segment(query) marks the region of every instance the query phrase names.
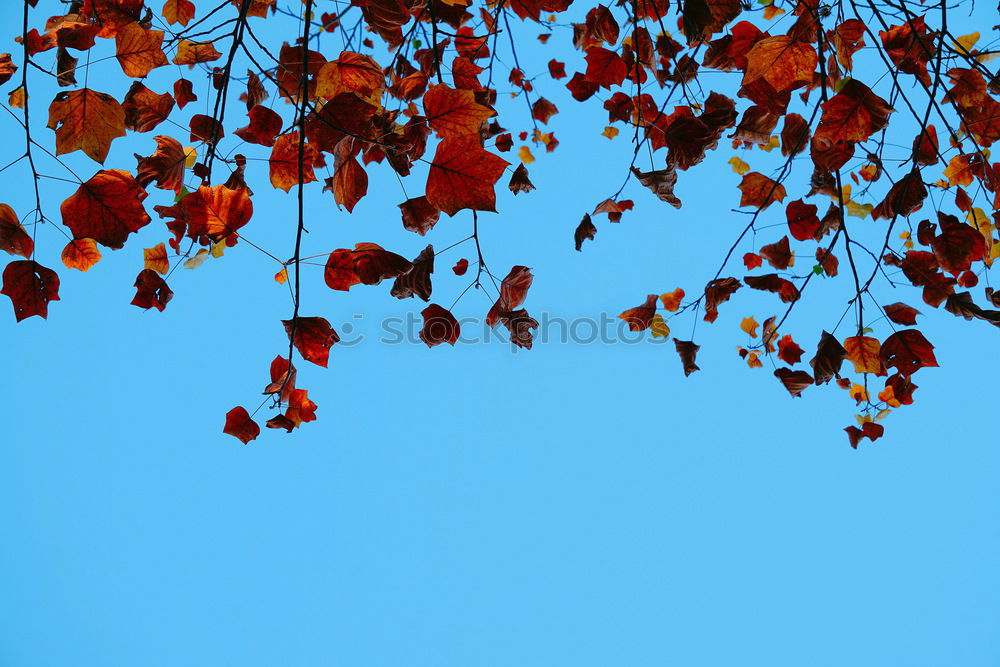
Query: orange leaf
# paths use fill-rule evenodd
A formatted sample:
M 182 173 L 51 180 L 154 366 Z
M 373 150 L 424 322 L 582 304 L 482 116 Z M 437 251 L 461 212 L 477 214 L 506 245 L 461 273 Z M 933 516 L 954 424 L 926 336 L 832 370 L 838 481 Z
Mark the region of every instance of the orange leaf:
M 429 204 L 453 217 L 461 209 L 469 209 L 495 212 L 496 197 L 494 185 L 510 163 L 482 148 L 478 135 L 464 135 L 443 139 L 439 144 L 429 172 L 426 188 L 426 196 Z
M 61 253 L 61 259 L 66 267 L 80 270 L 85 272 L 100 260 L 102 256 L 98 249 L 95 240 L 88 238 L 70 240 Z
M 742 193 L 741 197 L 740 206 L 751 206 L 761 209 L 767 208 L 771 203 L 783 201 L 786 195 L 785 187 L 758 172 L 750 172 L 744 176 L 739 186 Z
M 155 181 L 158 188 L 169 190 L 180 193 L 183 186 L 183 179 L 187 157 L 185 150 L 179 142 L 172 138 L 164 136 L 153 137 L 157 144 L 157 150 L 149 157 L 136 156 L 138 161 L 136 181 L 144 187 Z
M 173 60 L 174 64 L 181 65 L 188 65 L 191 69 L 197 64 L 215 61 L 222 57 L 222 54 L 216 50 L 212 42 L 197 42 L 186 40 L 181 40 L 177 47 L 177 51 Z
M 187 26 L 188 22 L 195 16 L 195 6 L 191 0 L 167 0 L 161 12 L 163 16 L 169 24 L 179 23 L 183 26 Z
M 111 143 L 115 138 L 125 136 L 125 113 L 121 105 L 111 96 L 85 88 L 80 90 L 58 93 L 50 106 L 48 128 L 56 130 L 56 155 L 60 155 L 81 149 L 86 154 L 99 163 L 103 163 L 109 151 Z
M 662 301 L 664 308 L 670 312 L 676 312 L 680 306 L 680 305 L 685 295 L 684 289 L 678 288 L 674 290 L 674 291 L 660 295 L 660 300 Z
M 210 186 L 202 185 L 195 191 L 188 194 L 176 204 L 170 207 L 159 206 L 153 207 L 161 218 L 171 217 L 175 219 L 167 223 L 178 241 L 185 235 L 204 246 L 224 240 L 227 246 L 235 245 L 238 239 L 238 230 L 248 223 L 253 213 L 253 206 L 246 188 L 230 189 L 224 185 Z M 175 245 L 175 241 L 171 241 L 171 245 Z
M 881 346 L 877 339 L 865 336 L 854 336 L 845 339 L 843 345 L 847 353 L 847 359 L 853 363 L 857 373 L 868 373 L 883 374 L 882 362 L 880 361 L 879 354 Z
M 473 91 L 449 88 L 446 84 L 437 84 L 429 87 L 423 98 L 423 102 L 428 124 L 441 137 L 453 137 L 477 133 L 483 121 L 495 115 L 495 111 L 477 103 Z
M 144 264 L 145 268 L 152 270 L 162 275 L 166 275 L 169 270 L 170 265 L 166 250 L 165 244 L 161 242 L 152 248 L 147 248 L 143 250 Z
M 164 35 L 163 31 L 143 29 L 138 23 L 131 23 L 119 30 L 116 36 L 116 56 L 125 74 L 133 78 L 141 78 L 147 76 L 151 70 L 168 64 L 166 57 L 162 49 Z
M 150 219 L 142 204 L 147 195 L 130 173 L 122 170 L 101 170 L 80 186 L 76 192 L 62 203 L 60 210 L 64 224 L 72 230 L 75 238 L 90 238 L 101 244 L 113 249 L 122 248 L 129 234 L 137 231 L 149 223 Z
M 275 188 L 288 192 L 291 188 L 299 184 L 299 134 L 296 130 L 277 137 L 269 160 L 270 176 L 270 181 Z M 315 148 L 307 143 L 302 144 L 302 185 L 316 180 L 313 165 L 320 157 Z

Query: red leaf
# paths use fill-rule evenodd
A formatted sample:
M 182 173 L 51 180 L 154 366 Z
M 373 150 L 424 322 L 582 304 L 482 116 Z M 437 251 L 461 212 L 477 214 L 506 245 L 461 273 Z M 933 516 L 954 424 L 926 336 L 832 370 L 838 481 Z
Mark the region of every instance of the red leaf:
M 439 220 L 440 212 L 430 204 L 425 196 L 420 197 L 412 198 L 398 205 L 401 211 L 403 225 L 406 230 L 417 233 L 423 237 Z
M 790 365 L 793 365 L 799 362 L 804 351 L 797 345 L 789 334 L 785 334 L 778 342 L 778 357 Z
M 410 298 L 415 295 L 425 302 L 429 301 L 432 291 L 431 275 L 433 272 L 435 255 L 433 247 L 429 243 L 412 262 L 412 267 L 410 271 L 397 277 L 390 292 L 391 296 L 401 299 Z
M 412 264 L 404 258 L 373 243 L 357 243 L 354 250 L 338 249 L 332 252 L 325 267 L 324 276 L 327 285 L 334 290 L 347 291 L 353 286 L 358 284 L 375 285 L 388 278 L 394 278 L 411 270 Z
M 808 387 L 814 383 L 814 379 L 809 373 L 802 370 L 797 370 L 793 371 L 787 368 L 779 368 L 774 371 L 774 375 L 781 381 L 792 397 L 800 397 L 802 392 Z
M 500 294 L 497 300 L 488 312 L 486 318 L 486 326 L 495 327 L 502 314 L 511 312 L 523 304 L 533 280 L 533 276 L 528 267 L 517 265 L 512 268 L 501 284 Z
M 477 135 L 464 135 L 443 139 L 439 144 L 429 172 L 426 188 L 426 198 L 431 205 L 451 216 L 463 209 L 495 211 L 496 198 L 494 185 L 510 163 L 495 155 L 484 150 Z
M 704 291 L 705 301 L 705 313 L 704 320 L 708 322 L 714 322 L 718 315 L 717 306 L 728 300 L 734 292 L 743 286 L 737 278 L 729 277 L 730 278 L 717 279 L 709 282 Z
M 59 279 L 56 273 L 32 260 L 16 260 L 9 263 L 3 273 L 3 285 L 0 292 L 11 299 L 17 322 L 36 314 L 46 319 L 48 302 L 58 300 Z
M 880 357 L 885 368 L 896 368 L 900 375 L 908 377 L 921 368 L 938 366 L 933 350 L 934 348 L 917 329 L 905 329 L 892 334 L 883 342 L 880 352 Z
M 789 303 L 799 300 L 799 292 L 795 285 L 789 281 L 781 278 L 776 274 L 768 274 L 760 276 L 746 276 L 742 281 L 748 286 L 754 289 L 777 293 L 782 302 Z
M 143 269 L 138 275 L 134 286 L 138 289 L 130 304 L 147 310 L 154 307 L 162 312 L 174 294 L 160 275 L 150 269 Z
M 287 335 L 292 339 L 294 329 L 294 345 L 304 359 L 317 365 L 326 368 L 328 364 L 329 353 L 331 346 L 339 341 L 340 337 L 325 318 L 319 317 L 299 317 L 294 320 L 293 328 L 293 320 L 282 320 Z
M 447 343 L 453 346 L 460 336 L 460 324 L 448 310 L 436 304 L 431 304 L 421 312 L 424 320 L 423 327 L 419 333 L 420 338 L 429 348 L 443 343 Z
M 467 271 L 469 264 L 467 259 L 461 258 L 455 265 L 452 270 L 456 275 L 460 276 L 464 275 Z
M 627 323 L 631 331 L 641 331 L 650 327 L 653 317 L 655 314 L 658 295 L 652 294 L 647 296 L 645 303 L 637 307 L 629 309 L 621 313 L 618 317 Z
M 915 318 L 920 312 L 914 308 L 900 302 L 897 302 L 883 307 L 883 309 L 890 320 L 895 323 L 906 326 L 912 326 L 916 324 Z
M 821 223 L 817 215 L 818 208 L 811 204 L 806 204 L 800 199 L 789 203 L 786 208 L 786 216 L 790 233 L 795 240 L 804 241 L 814 239 L 821 227 Z
M 274 147 L 276 138 L 281 131 L 283 121 L 277 113 L 264 106 L 259 105 L 252 108 L 248 113 L 250 124 L 245 127 L 237 129 L 234 134 L 245 141 L 263 146 Z
M 121 170 L 101 170 L 79 187 L 77 191 L 61 204 L 60 210 L 64 224 L 72 230 L 75 238 L 91 238 L 105 246 L 115 249 L 123 247 L 128 235 L 139 230 L 151 221 L 142 204 L 147 195 L 146 191 L 139 185 L 129 172 Z
M 19 255 L 27 259 L 32 256 L 34 249 L 34 242 L 20 223 L 18 217 L 12 208 L 5 204 L 0 204 L 0 249 L 12 255 Z
M 245 444 L 257 438 L 260 433 L 260 427 L 250 416 L 246 409 L 241 406 L 237 406 L 227 413 L 223 433 L 234 436 Z

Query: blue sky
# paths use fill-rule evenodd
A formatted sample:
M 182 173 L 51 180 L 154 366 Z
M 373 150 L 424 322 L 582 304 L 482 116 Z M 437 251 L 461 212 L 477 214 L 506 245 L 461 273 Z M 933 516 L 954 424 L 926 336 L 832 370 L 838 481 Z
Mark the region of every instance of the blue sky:
M 855 413 L 844 391 L 821 386 L 793 400 L 766 369 L 749 370 L 735 354 L 741 317 L 776 314 L 773 296 L 740 293 L 713 325 L 697 325 L 701 372 L 684 379 L 672 344 L 545 344 L 517 354 L 503 343 L 435 347 L 379 344 L 379 321 L 422 309 L 423 303 L 391 299 L 386 285 L 333 293 L 323 285 L 321 267 L 304 267 L 303 313 L 354 324 L 365 341 L 333 348 L 329 370 L 299 363 L 299 383 L 319 405 L 318 419 L 289 436 L 269 430 L 248 447 L 221 433 L 225 412 L 235 404 L 256 407 L 270 360 L 288 348 L 280 320 L 291 315 L 287 291 L 272 281 L 276 266 L 244 244 L 169 281 L 176 295 L 163 314 L 129 306 L 143 249 L 167 238 L 158 219 L 84 275 L 63 268 L 57 256 L 66 240 L 51 228 L 38 229 L 39 260 L 61 274 L 61 301 L 52 303 L 48 320 L 3 318 L 6 417 L 0 431 L 0 665 L 7 667 L 145 665 L 846 665 L 995 665 L 999 663 L 1000 456 L 993 436 L 992 327 L 932 311 L 906 288 L 888 295 L 918 306 L 941 367 L 918 372 L 916 403 L 886 420 L 886 438 L 853 451 L 842 430 Z M 501 276 L 515 263 L 530 266 L 537 277 L 525 305 L 532 314 L 576 319 L 639 305 L 647 293 L 696 288 L 714 274 L 718 259 L 743 224 L 728 153 L 680 176 L 681 211 L 665 206 L 634 184 L 625 193 L 637 203 L 618 226 L 597 215 L 598 237 L 577 254 L 570 239 L 580 216 L 617 189 L 631 150 L 624 134 L 613 142 L 599 136 L 607 116 L 577 103 L 543 73 L 549 57 L 578 63 L 556 34 L 547 50 L 526 39 L 524 60 L 534 56 L 539 90 L 562 110 L 550 124 L 562 144 L 529 167 L 537 191 L 515 197 L 499 188 L 499 214 L 480 217 L 487 263 Z M 426 239 L 402 230 L 395 204 L 422 191 L 423 171 L 403 183 L 376 167 L 369 194 L 349 216 L 315 185 L 309 192 L 306 255 L 369 240 L 412 258 L 429 242 L 442 248 L 470 234 L 469 216 L 444 217 Z M 281 257 L 291 255 L 293 196 L 270 190 L 263 163 L 250 162 L 256 212 L 246 236 Z M 846 276 L 815 284 L 817 301 L 796 310 L 786 328 L 811 355 L 820 328 L 834 329 L 845 305 Z M 439 257 L 433 300 L 447 307 L 468 283 L 449 271 L 459 257 L 475 259 L 467 243 Z M 6 171 L 3 200 L 24 216 L 33 204 L 26 173 Z M 130 169 L 132 152 L 152 152 L 150 134 L 116 141 L 106 165 Z M 90 86 L 120 95 L 126 86 L 114 61 L 94 66 Z M 492 300 L 472 290 L 453 309 L 459 317 L 484 315 Z M 37 78 L 32 110 L 45 141 L 44 110 L 55 91 Z M 46 182 L 49 216 L 72 190 L 70 183 Z M 160 93 L 178 76 L 173 65 L 146 84 Z M 88 176 L 98 166 L 76 154 L 67 162 Z M 688 315 L 670 325 L 685 340 L 694 324 Z M 15 8 L 3 8 L 4 25 L 18 25 Z M 757 152 L 743 157 L 757 168 L 770 164 Z M 4 113 L 0 125 L 11 137 L 18 129 Z M 508 128 L 526 129 L 510 110 Z

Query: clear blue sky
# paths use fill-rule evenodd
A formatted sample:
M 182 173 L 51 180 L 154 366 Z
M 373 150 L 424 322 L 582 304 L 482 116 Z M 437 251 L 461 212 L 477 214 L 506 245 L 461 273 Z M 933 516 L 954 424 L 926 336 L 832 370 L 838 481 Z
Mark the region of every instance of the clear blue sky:
M 766 369 L 748 370 L 735 354 L 740 318 L 775 314 L 773 296 L 744 294 L 711 325 L 697 326 L 702 371 L 684 379 L 672 345 L 546 344 L 516 355 L 504 343 L 436 347 L 379 344 L 378 319 L 421 310 L 423 304 L 389 298 L 387 284 L 334 294 L 323 285 L 320 267 L 305 273 L 303 314 L 356 323 L 364 344 L 334 347 L 328 371 L 299 362 L 299 383 L 319 405 L 318 419 L 290 436 L 269 430 L 248 447 L 221 433 L 225 412 L 235 404 L 256 407 L 270 360 L 288 346 L 279 320 L 291 315 L 287 291 L 271 279 L 277 267 L 244 243 L 196 270 L 173 273 L 174 299 L 162 314 L 129 306 L 143 249 L 167 238 L 156 220 L 85 275 L 63 268 L 57 256 L 65 239 L 50 227 L 38 230 L 39 260 L 61 273 L 61 301 L 50 304 L 50 317 L 16 323 L 5 304 L 0 329 L 6 351 L 0 453 L 0 665 L 7 667 L 343 665 L 347 666 L 760 665 L 983 666 L 1000 664 L 1000 460 L 993 417 L 995 328 L 931 311 L 922 323 L 942 367 L 919 372 L 917 404 L 889 417 L 885 438 L 852 451 L 842 430 L 855 412 L 844 392 L 826 386 L 793 400 Z M 537 275 L 525 307 L 567 318 L 620 312 L 655 292 L 703 285 L 744 219 L 733 215 L 738 177 L 718 160 L 681 175 L 679 212 L 634 185 L 626 192 L 638 205 L 616 226 L 599 215 L 597 238 L 577 254 L 570 239 L 581 215 L 617 188 L 630 152 L 626 137 L 601 138 L 603 112 L 575 103 L 544 72 L 548 57 L 579 63 L 558 33 L 537 61 L 538 89 L 561 108 L 551 124 L 562 144 L 530 167 L 537 192 L 499 198 L 500 214 L 481 217 L 483 248 L 496 273 L 524 263 Z M 443 219 L 426 239 L 402 230 L 395 205 L 406 197 L 385 169 L 373 169 L 370 195 L 348 216 L 314 185 L 308 200 L 307 254 L 370 240 L 412 258 L 429 241 L 441 249 L 471 232 L 467 214 Z M 271 190 L 263 163 L 251 162 L 256 212 L 246 236 L 282 257 L 292 254 L 292 196 Z M 812 355 L 819 327 L 834 329 L 843 307 L 844 279 L 820 284 L 834 304 L 802 307 L 786 328 Z M 466 285 L 449 267 L 472 251 L 466 244 L 439 257 L 433 300 L 447 307 Z M 25 172 L 6 171 L 2 199 L 24 216 L 33 204 Z M 151 134 L 116 141 L 106 165 L 130 169 L 132 152 L 151 153 Z M 90 87 L 120 95 L 124 80 L 113 60 L 93 67 Z M 52 142 L 43 113 L 55 91 L 32 75 L 37 136 Z M 455 307 L 456 316 L 482 316 L 491 302 L 472 291 Z M 47 182 L 49 216 L 73 189 L 69 183 Z M 147 84 L 161 93 L 178 74 L 172 65 Z M 76 154 L 67 162 L 88 177 L 97 165 Z M 404 182 L 410 197 L 422 192 L 422 172 Z M 4 6 L 0 16 L 12 33 L 19 9 Z M 909 289 L 892 296 L 928 310 Z M 670 324 L 686 340 L 691 316 Z M 18 127 L 3 113 L 0 126 L 12 138 Z M 977 18 L 994 22 L 993 10 L 980 2 Z M 507 127 L 527 129 L 511 109 Z

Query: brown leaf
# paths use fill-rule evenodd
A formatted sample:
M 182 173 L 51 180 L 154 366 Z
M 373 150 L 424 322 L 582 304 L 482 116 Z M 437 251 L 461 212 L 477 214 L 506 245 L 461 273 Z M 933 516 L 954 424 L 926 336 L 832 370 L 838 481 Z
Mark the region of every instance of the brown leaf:
M 59 279 L 56 273 L 32 260 L 13 260 L 6 267 L 3 273 L 3 284 L 0 292 L 11 299 L 17 322 L 31 316 L 36 315 L 46 319 L 48 302 L 58 300 Z

